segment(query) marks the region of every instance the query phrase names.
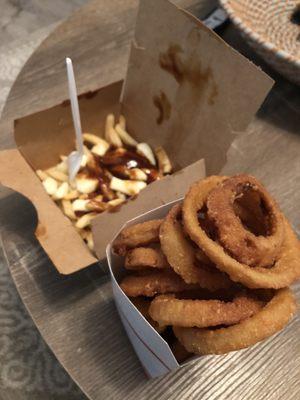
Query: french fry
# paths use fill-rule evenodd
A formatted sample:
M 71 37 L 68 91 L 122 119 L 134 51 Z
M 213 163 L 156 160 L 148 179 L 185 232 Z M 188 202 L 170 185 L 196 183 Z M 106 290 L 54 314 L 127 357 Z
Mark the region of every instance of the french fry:
M 126 200 L 126 195 L 118 191 L 117 190 L 116 194 L 119 199 Z
M 51 177 L 48 177 L 42 182 L 45 189 L 47 193 L 51 196 L 52 196 L 56 193 L 58 186 L 58 184 L 56 180 Z
M 100 195 L 100 194 L 92 198 L 93 200 L 101 202 L 103 201 L 103 195 Z
M 150 146 L 146 143 L 139 143 L 136 148 L 138 153 L 139 153 L 145 157 L 146 158 L 147 158 L 151 165 L 152 164 L 154 166 L 156 165 L 156 161 L 152 150 Z
M 64 198 L 68 194 L 69 190 L 69 186 L 68 182 L 64 182 L 60 184 L 60 185 L 53 196 L 54 199 L 56 200 L 60 200 Z
M 104 183 L 105 184 L 100 184 L 100 188 L 101 192 L 106 199 L 111 200 L 115 198 L 116 196 L 114 191 L 108 187 L 108 185 Z
M 130 136 L 126 130 L 119 124 L 118 123 L 115 127 L 115 130 L 121 139 L 124 144 L 131 146 L 136 147 L 138 143 L 134 138 Z
M 163 147 L 160 146 L 155 149 L 155 153 L 158 161 L 159 171 L 163 174 L 168 174 L 172 172 L 172 166 L 169 158 L 166 152 Z
M 76 190 L 72 190 L 68 192 L 64 197 L 65 200 L 73 200 L 78 198 L 79 196 L 79 192 Z
M 96 135 L 89 133 L 83 133 L 83 137 L 84 141 L 89 143 L 93 145 L 101 144 L 109 147 L 109 143 L 107 141 L 100 137 Z
M 119 124 L 123 130 L 126 130 L 126 120 L 125 116 L 121 114 L 119 117 Z
M 81 168 L 84 168 L 87 164 L 88 160 L 88 156 L 87 154 L 83 154 L 82 157 L 80 165 Z
M 87 207 L 87 203 L 90 201 L 88 199 L 84 200 L 85 199 L 76 199 L 76 200 L 72 202 L 72 207 L 74 212 L 78 211 L 82 211 L 87 212 L 89 211 Z
M 108 114 L 106 118 L 105 125 L 105 138 L 109 143 L 108 137 L 109 139 L 109 133 L 112 127 L 113 128 L 114 128 L 115 122 L 115 116 L 112 114 Z
M 92 199 L 90 200 L 88 200 L 88 202 L 86 206 L 89 212 L 90 211 L 94 211 L 100 213 L 106 210 L 107 208 L 108 207 L 106 202 L 96 201 L 98 200 Z
M 98 185 L 98 180 L 95 178 L 91 178 L 80 176 L 78 176 L 75 178 L 76 188 L 78 191 L 78 192 L 88 194 L 93 192 L 97 189 Z
M 102 156 L 106 153 L 110 146 L 106 141 L 102 141 L 106 143 L 99 143 L 94 145 L 91 150 L 92 153 L 98 155 L 98 156 Z
M 91 152 L 88 148 L 88 147 L 84 145 L 83 148 L 84 153 L 85 157 L 85 165 L 81 165 L 81 167 L 84 167 L 88 162 L 94 158 L 92 153 Z
M 86 239 L 87 243 L 88 246 L 91 251 L 94 251 L 94 242 L 92 234 L 93 233 L 89 230 L 88 232 L 87 230 L 87 235 Z
M 114 199 L 108 202 L 108 205 L 111 207 L 115 207 L 125 202 L 126 200 L 118 198 L 116 199 Z
M 99 166 L 98 161 L 94 156 L 93 154 L 92 157 L 88 159 L 87 164 L 88 169 L 92 171 L 97 172 L 99 171 Z
M 114 177 L 113 177 L 110 183 L 110 189 L 121 192 L 130 196 L 138 194 L 141 190 L 145 188 L 147 185 L 146 183 L 142 181 L 138 181 L 124 180 Z
M 146 172 L 142 169 L 138 168 L 128 168 L 124 165 L 117 165 L 111 168 L 114 174 L 121 178 L 128 178 L 132 180 L 136 180 L 147 181 L 148 177 Z M 112 179 L 113 175 L 108 171 L 106 172 L 108 172 L 107 176 L 111 179 Z
M 77 220 L 77 218 L 73 210 L 72 204 L 70 200 L 67 200 L 63 199 L 62 202 L 62 206 L 64 214 L 72 220 Z
M 99 214 L 92 212 L 87 214 L 86 214 L 79 218 L 76 223 L 75 226 L 78 228 L 83 229 L 90 225 L 93 218 L 94 218 Z
M 35 171 L 37 172 L 36 173 L 37 175 L 40 179 L 42 181 L 46 180 L 48 178 L 48 174 L 44 171 L 39 169 Z
M 48 175 L 56 180 L 61 182 L 65 182 L 68 181 L 68 175 L 62 172 L 55 167 L 57 166 L 50 168 L 45 171 Z
M 64 160 L 60 162 L 60 163 L 56 165 L 56 169 L 61 172 L 67 175 L 68 175 L 68 168 L 67 159 Z
M 122 147 L 122 142 L 119 136 L 114 127 L 115 122 L 115 118 L 113 114 L 108 114 L 107 119 L 106 117 L 105 132 L 105 138 L 107 141 L 109 143 L 116 147 Z
M 122 147 L 122 142 L 118 134 L 114 128 L 111 128 L 109 134 L 109 143 L 116 147 Z
M 128 174 L 130 179 L 134 180 L 147 181 L 148 178 L 146 173 L 142 170 L 138 168 L 133 168 L 128 170 Z

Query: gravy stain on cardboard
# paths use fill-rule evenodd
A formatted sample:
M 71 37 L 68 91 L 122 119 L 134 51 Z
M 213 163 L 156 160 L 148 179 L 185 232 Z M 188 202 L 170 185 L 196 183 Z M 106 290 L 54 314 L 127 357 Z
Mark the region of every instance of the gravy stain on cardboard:
M 172 75 L 179 84 L 181 84 L 184 78 L 184 65 L 181 60 L 180 55 L 183 51 L 180 45 L 176 44 L 170 44 L 170 45 L 167 51 L 163 53 L 160 53 L 159 57 L 159 61 L 160 67 Z
M 171 115 L 171 111 L 172 107 L 170 102 L 165 92 L 161 91 L 160 90 L 160 94 L 153 97 L 153 102 L 159 113 L 157 118 L 156 121 L 158 125 L 162 124 L 163 121 L 169 119 Z
M 47 232 L 46 227 L 40 223 L 39 222 L 35 232 L 35 236 L 38 238 L 42 236 L 45 236 Z
M 201 39 L 200 31 L 193 29 L 187 37 L 187 44 L 186 48 L 188 55 L 184 57 L 185 51 L 179 44 L 170 44 L 166 52 L 160 53 L 159 58 L 159 63 L 160 67 L 172 75 L 179 85 L 180 86 L 189 85 L 191 94 L 199 99 L 203 98 L 208 88 L 210 89 L 207 98 L 208 105 L 213 105 L 218 94 L 218 89 L 214 79 L 213 70 L 209 67 L 203 68 L 201 61 L 197 56 L 197 52 L 195 51 Z
M 166 50 L 160 53 L 158 57 L 159 67 L 173 78 L 178 83 L 172 98 L 172 113 L 169 123 L 164 126 L 162 126 L 170 154 L 177 154 L 190 146 L 189 131 L 192 131 L 195 123 L 201 116 L 202 111 L 214 106 L 219 93 L 215 78 L 213 69 L 209 60 L 209 56 L 201 45 L 201 33 L 198 28 L 193 28 L 187 34 L 182 44 L 176 43 L 170 43 L 166 46 Z M 181 162 L 175 162 L 174 166 L 177 170 L 182 168 Z M 183 144 L 181 139 L 184 131 L 186 135 L 186 139 Z M 171 97 L 167 91 L 168 96 Z

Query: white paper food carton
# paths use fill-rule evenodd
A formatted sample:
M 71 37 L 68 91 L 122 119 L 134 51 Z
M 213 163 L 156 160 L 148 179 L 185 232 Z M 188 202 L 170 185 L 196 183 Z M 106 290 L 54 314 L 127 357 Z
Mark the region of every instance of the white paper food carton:
M 175 368 L 180 367 L 172 352 L 168 344 L 142 315 L 132 303 L 119 286 L 119 282 L 126 271 L 124 268 L 124 258 L 113 253 L 112 243 L 107 246 L 107 257 L 111 278 L 114 298 L 121 319 L 128 336 L 140 360 L 147 375 L 152 378 L 161 376 L 169 372 Z M 137 217 L 129 221 L 122 227 L 120 231 L 126 227 L 149 220 L 164 218 L 172 206 L 182 200 L 176 200 Z

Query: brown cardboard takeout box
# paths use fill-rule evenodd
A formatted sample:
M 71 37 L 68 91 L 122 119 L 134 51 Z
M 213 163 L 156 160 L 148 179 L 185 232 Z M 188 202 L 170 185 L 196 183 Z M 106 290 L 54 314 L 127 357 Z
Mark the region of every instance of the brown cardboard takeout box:
M 178 173 L 151 184 L 134 200 L 130 201 L 117 212 L 100 214 L 93 222 L 93 231 L 98 259 L 104 258 L 106 245 L 125 222 L 135 216 L 182 196 L 192 182 L 199 178 L 198 170 L 203 168 L 203 159 L 205 159 L 208 174 L 218 173 L 226 160 L 226 153 L 236 134 L 244 130 L 259 107 L 273 84 L 272 80 L 191 15 L 176 7 L 167 0 L 141 0 L 134 38 L 132 44 L 127 74 L 122 87 L 122 82 L 118 82 L 94 92 L 81 95 L 79 99 L 83 130 L 99 135 L 103 134 L 105 116 L 110 112 L 124 113 L 127 119 L 129 132 L 139 140 L 147 142 L 154 146 L 161 145 L 165 147 Z M 38 216 L 36 236 L 60 273 L 69 274 L 85 267 L 96 261 L 69 221 L 46 193 L 34 170 L 49 167 L 57 162 L 60 154 L 68 154 L 74 147 L 74 135 L 69 104 L 65 102 L 54 107 L 15 121 L 15 135 L 16 149 L 0 151 L 0 183 L 21 193 L 30 199 L 36 208 Z

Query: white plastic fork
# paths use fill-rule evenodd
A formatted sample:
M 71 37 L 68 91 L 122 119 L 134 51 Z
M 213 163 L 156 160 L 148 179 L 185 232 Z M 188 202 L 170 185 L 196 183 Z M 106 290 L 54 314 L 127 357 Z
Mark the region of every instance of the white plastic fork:
M 71 105 L 72 114 L 74 127 L 76 136 L 76 150 L 70 153 L 68 157 L 68 161 L 69 181 L 73 181 L 80 168 L 84 152 L 83 149 L 83 138 L 81 124 L 79 108 L 77 94 L 76 84 L 74 74 L 72 61 L 70 58 L 66 58 L 66 63 L 68 80 L 69 94 Z

